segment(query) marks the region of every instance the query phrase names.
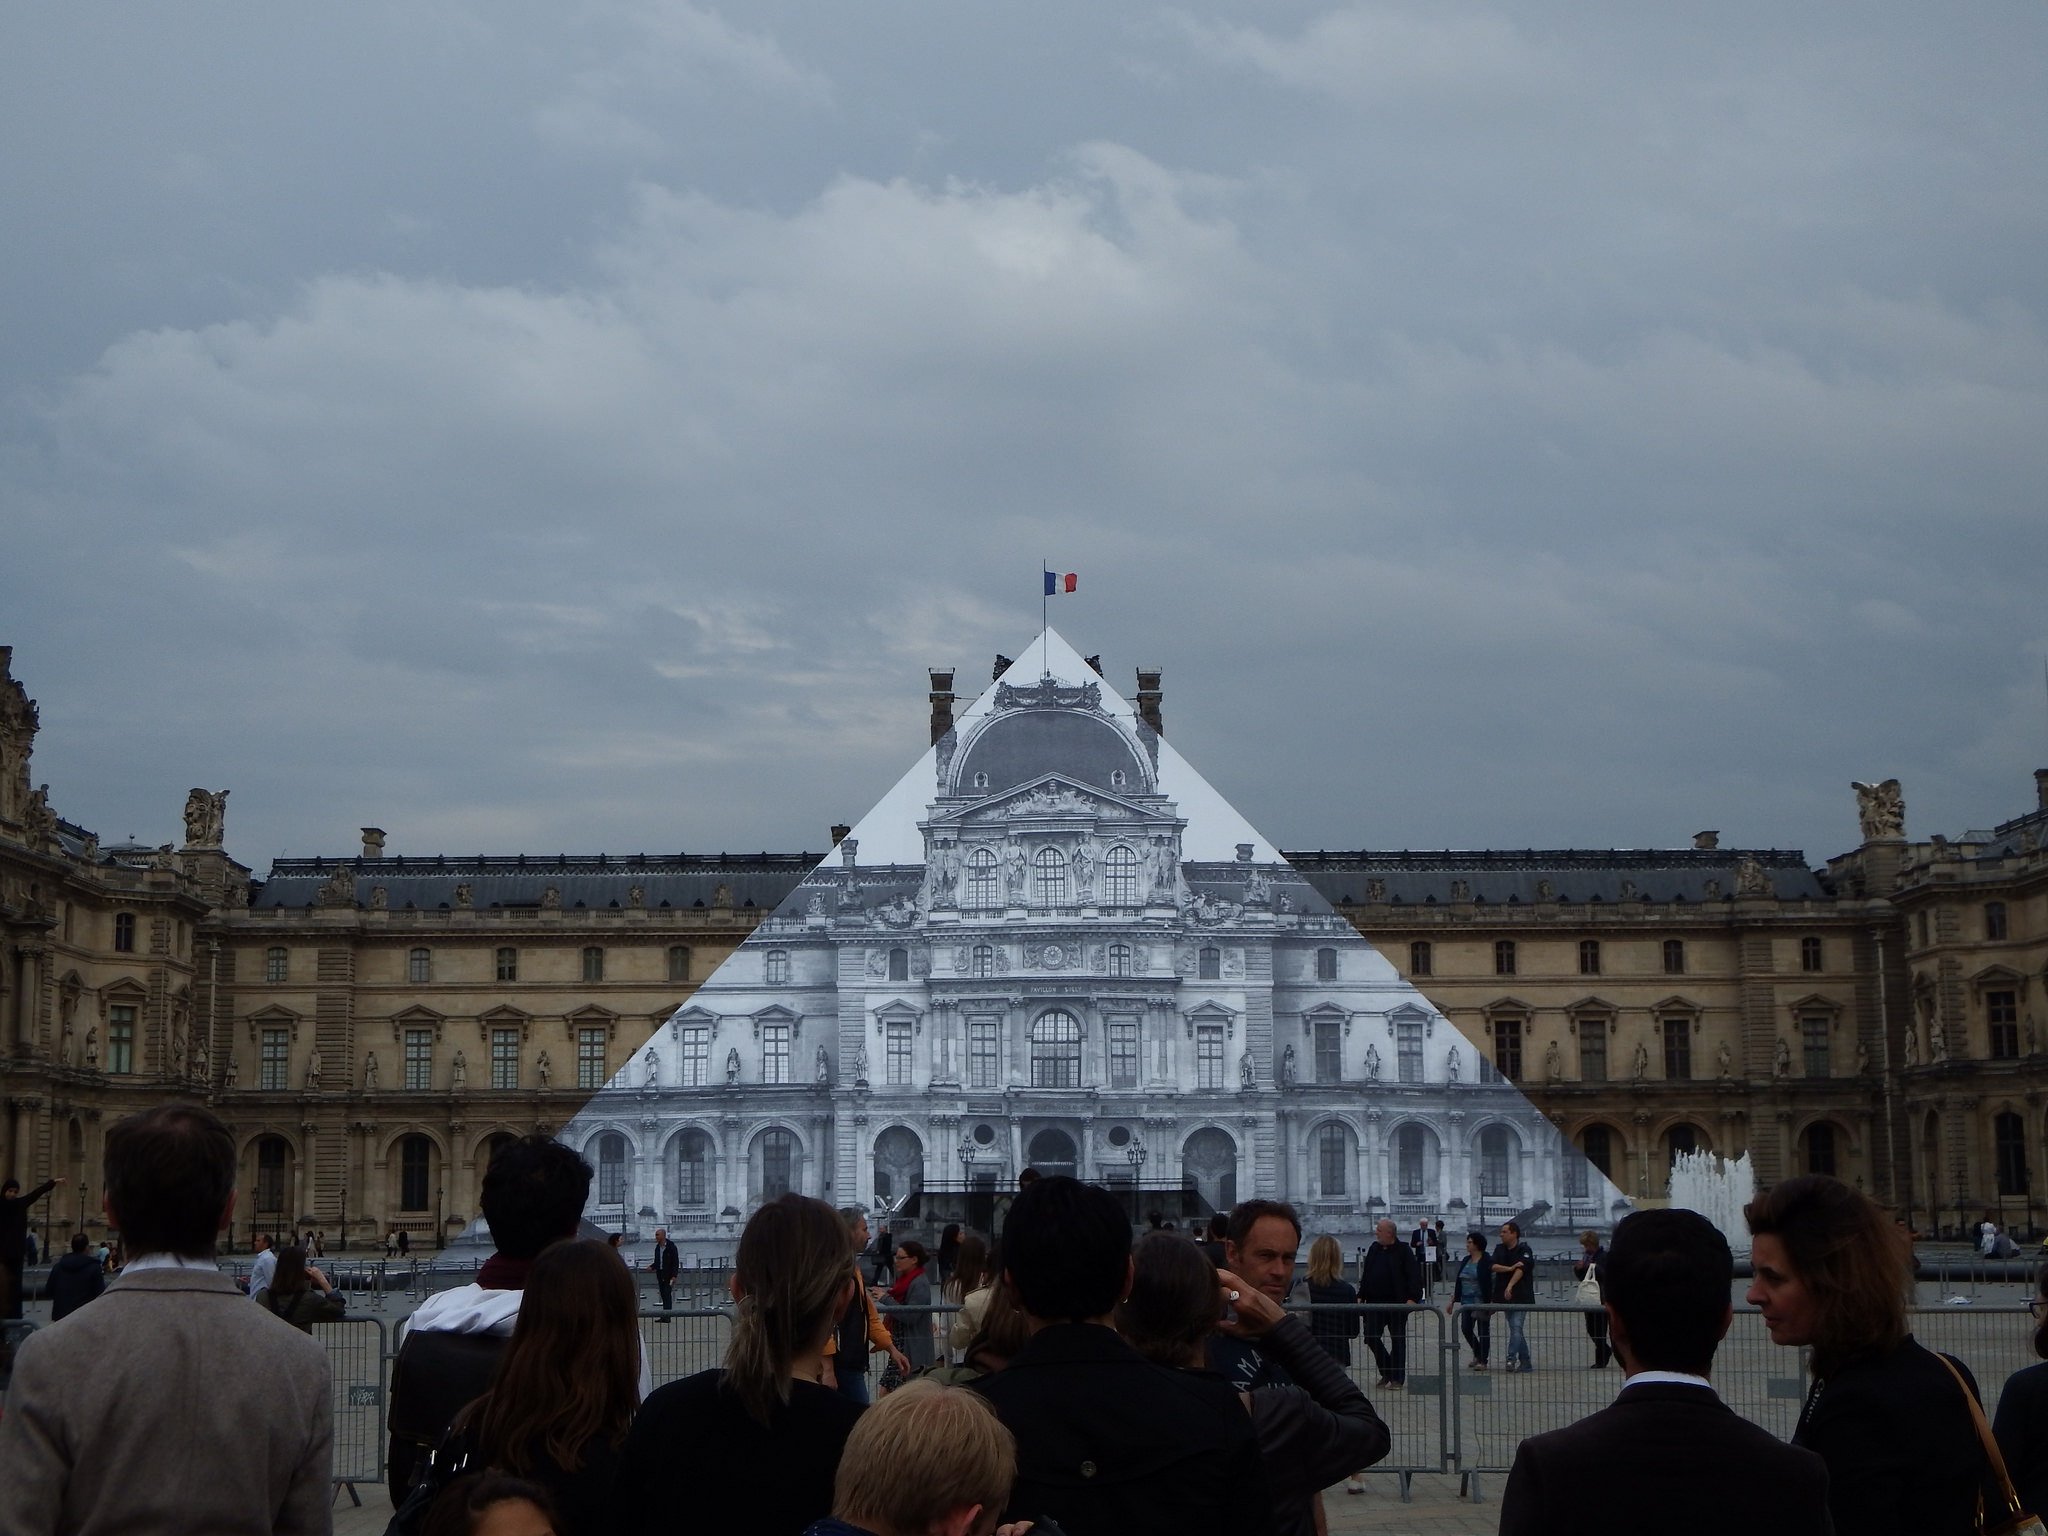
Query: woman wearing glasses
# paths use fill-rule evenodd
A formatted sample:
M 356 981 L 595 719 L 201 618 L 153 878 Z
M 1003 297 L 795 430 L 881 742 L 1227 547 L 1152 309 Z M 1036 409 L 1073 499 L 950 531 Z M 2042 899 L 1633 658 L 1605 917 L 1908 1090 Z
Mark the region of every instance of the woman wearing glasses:
M 2048 1499 L 2048 1363 L 2043 1363 L 2018 1369 L 2006 1380 L 1994 1420 L 1994 1433 L 2023 1507 L 2037 1513 Z M 2048 1362 L 2048 1265 L 2044 1263 L 2036 1278 L 2036 1295 L 2028 1305 L 2033 1324 L 2032 1344 L 2035 1354 Z

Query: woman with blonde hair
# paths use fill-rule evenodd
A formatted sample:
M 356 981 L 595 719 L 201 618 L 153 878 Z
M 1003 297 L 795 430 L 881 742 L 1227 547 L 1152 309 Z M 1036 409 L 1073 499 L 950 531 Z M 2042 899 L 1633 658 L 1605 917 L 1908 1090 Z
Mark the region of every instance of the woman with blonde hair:
M 723 1366 L 670 1383 L 649 1396 L 634 1423 L 622 1457 L 617 1522 L 626 1529 L 666 1528 L 686 1514 L 691 1528 L 795 1536 L 831 1511 L 833 1482 L 846 1440 L 863 1409 L 823 1384 L 826 1344 L 859 1285 L 842 1220 L 831 1207 L 807 1197 L 787 1193 L 754 1212 L 739 1240 L 731 1283 L 735 1318 Z M 676 1508 L 677 1489 L 687 1490 L 688 1510 Z
M 1307 1272 L 1308 1294 L 1312 1309 L 1308 1319 L 1310 1331 L 1319 1346 L 1335 1363 L 1347 1368 L 1351 1365 L 1350 1339 L 1359 1337 L 1362 1331 L 1356 1288 L 1343 1278 L 1343 1254 L 1336 1237 L 1326 1234 L 1319 1236 L 1311 1246 Z M 1365 1491 L 1360 1472 L 1347 1476 L 1346 1494 L 1361 1494 Z M 1322 1310 L 1326 1308 L 1344 1308 L 1350 1310 Z

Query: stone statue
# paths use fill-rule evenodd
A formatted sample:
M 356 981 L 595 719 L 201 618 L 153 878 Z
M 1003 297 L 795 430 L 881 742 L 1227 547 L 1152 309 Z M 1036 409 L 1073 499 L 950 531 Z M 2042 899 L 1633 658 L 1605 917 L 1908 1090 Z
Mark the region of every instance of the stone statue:
M 1791 1055 L 1788 1042 L 1781 1036 L 1777 1041 L 1774 1056 L 1773 1074 L 1775 1078 L 1784 1079 L 1790 1077 Z
M 1634 1080 L 1640 1082 L 1647 1077 L 1650 1061 L 1649 1053 L 1645 1042 L 1638 1040 L 1632 1060 L 1632 1075 Z
M 460 1089 L 466 1087 L 466 1075 L 467 1067 L 465 1051 L 458 1047 L 451 1061 L 451 1089 Z
M 1455 1044 L 1449 1048 L 1446 1061 L 1448 1083 L 1457 1084 L 1461 1079 L 1461 1053 Z
M 1860 1041 L 1857 1046 L 1856 1065 L 1856 1071 L 1859 1076 L 1867 1076 L 1870 1072 L 1870 1060 L 1867 1045 Z
M 98 1070 L 100 1063 L 100 1044 L 97 1024 L 88 1027 L 84 1044 L 84 1066 L 86 1070 Z
M 1283 1086 L 1292 1086 L 1296 1080 L 1297 1060 L 1295 1046 L 1291 1044 L 1285 1048 L 1281 1062 L 1280 1081 Z
M 223 842 L 225 806 L 229 791 L 209 792 L 202 788 L 195 787 L 189 791 L 183 814 L 186 836 L 186 848 L 219 848 Z
M 551 911 L 557 911 L 561 909 L 561 895 L 558 887 L 549 884 L 543 891 L 540 904 L 542 910 Z
M 852 1061 L 852 1070 L 855 1083 L 859 1086 L 866 1086 L 868 1079 L 868 1059 L 864 1044 L 855 1044 Z
M 1282 892 L 1275 900 L 1275 911 L 1283 915 L 1292 913 L 1295 909 L 1293 899 L 1288 895 Z
M 1717 1077 L 1722 1080 L 1728 1080 L 1732 1074 L 1732 1060 L 1730 1048 L 1726 1041 L 1722 1041 L 1718 1048 L 1717 1055 Z
M 363 1072 L 363 1086 L 366 1091 L 376 1091 L 378 1087 L 379 1064 L 375 1052 L 371 1051 L 366 1055 Z
M 1865 840 L 1902 837 L 1904 813 L 1902 790 L 1898 778 L 1890 778 L 1875 785 L 1852 780 L 1852 788 L 1856 791 L 1861 835 Z
M 726 1066 L 726 1080 L 729 1085 L 737 1085 L 740 1080 L 740 1060 L 736 1047 L 729 1050 Z
M 1949 1050 L 1946 1030 L 1938 1015 L 1930 1018 L 1929 1033 L 1929 1058 L 1931 1064 L 1942 1064 L 1948 1060 Z
M 1538 901 L 1549 901 L 1555 899 L 1555 885 L 1548 877 L 1537 880 L 1536 893 Z
M 819 894 L 813 894 L 808 901 L 806 911 L 809 917 L 823 917 L 827 911 L 824 897 Z
M 1270 901 L 1271 891 L 1270 881 L 1262 872 L 1255 869 L 1248 875 L 1244 889 L 1244 904 L 1249 905 L 1264 905 Z
M 720 883 L 715 888 L 711 906 L 716 909 L 730 909 L 733 905 L 732 893 L 727 885 Z
M 1548 1045 L 1545 1055 L 1545 1068 L 1546 1080 L 1554 1082 L 1560 1078 L 1562 1065 L 1559 1043 L 1553 1039 Z
M 57 819 L 50 805 L 48 784 L 44 784 L 28 796 L 21 818 L 26 843 L 33 849 L 55 838 Z
M 388 890 L 386 886 L 379 884 L 372 887 L 370 892 L 368 905 L 370 910 L 380 911 L 388 909 Z
M 336 869 L 316 892 L 316 904 L 325 907 L 342 907 L 354 905 L 355 882 L 352 873 L 346 869 Z
M 1094 861 L 1085 843 L 1076 849 L 1070 861 L 1077 895 L 1083 901 L 1092 899 L 1093 891 Z
M 64 1020 L 60 1039 L 59 1061 L 62 1066 L 69 1067 L 74 1066 L 75 1035 L 71 1021 L 68 1017 Z
M 304 1086 L 307 1091 L 319 1091 L 323 1067 L 322 1054 L 316 1046 L 309 1054 L 304 1077 Z
M 816 1051 L 816 1082 L 821 1085 L 829 1085 L 831 1081 L 830 1061 L 825 1047 L 821 1044 Z
M 2023 1054 L 2032 1057 L 2037 1051 L 2037 1038 L 2033 1016 L 2030 1012 L 2025 1018 L 2022 1027 Z
M 187 1074 L 188 1041 L 186 1024 L 181 1010 L 174 1008 L 171 1023 L 169 1050 L 172 1076 L 183 1079 Z
M 627 905 L 629 909 L 639 910 L 645 908 L 645 890 L 641 885 L 635 884 L 629 887 Z
M 1384 879 L 1379 877 L 1370 877 L 1366 883 L 1366 901 L 1371 904 L 1385 903 L 1386 898 L 1386 884 Z
M 194 1057 L 194 1071 L 197 1078 L 204 1083 L 211 1083 L 210 1054 L 205 1034 L 201 1033 L 196 1039 Z
M 659 1058 L 658 1051 L 650 1045 L 646 1053 L 643 1083 L 644 1088 L 651 1090 L 657 1088 L 659 1081 Z
M 1007 887 L 1009 900 L 1020 904 L 1024 898 L 1028 865 L 1021 848 L 1012 847 L 1007 855 L 1006 864 Z
M 1909 1068 L 1917 1067 L 1920 1063 L 1918 1027 L 1910 1024 L 1904 1033 L 1904 1065 Z
M 237 1086 L 238 1078 L 238 1059 L 231 1053 L 225 1069 L 222 1087 L 226 1089 L 232 1089 Z
M 536 1058 L 535 1067 L 539 1088 L 546 1089 L 550 1087 L 552 1066 L 548 1051 L 544 1047 Z
M 1248 1047 L 1242 1054 L 1240 1062 L 1240 1073 L 1242 1086 L 1247 1089 L 1255 1087 L 1256 1081 L 1254 1060 Z
M 469 909 L 473 907 L 473 886 L 465 881 L 456 885 L 454 893 L 454 906 L 458 909 Z
M 1775 893 L 1769 874 L 1754 856 L 1745 854 L 1737 865 L 1737 896 L 1769 896 Z
M 1375 1045 L 1369 1043 L 1366 1051 L 1365 1062 L 1368 1080 L 1374 1082 L 1379 1081 L 1382 1061 Z

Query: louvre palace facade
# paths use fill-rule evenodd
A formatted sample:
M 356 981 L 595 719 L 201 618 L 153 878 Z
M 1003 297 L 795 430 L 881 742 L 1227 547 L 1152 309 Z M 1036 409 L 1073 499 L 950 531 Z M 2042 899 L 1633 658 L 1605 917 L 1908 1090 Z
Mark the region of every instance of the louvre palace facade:
M 889 839 L 837 829 L 831 853 L 455 857 L 394 850 L 370 827 L 359 852 L 273 862 L 260 876 L 227 853 L 226 791 L 190 790 L 171 841 L 104 845 L 31 770 L 38 711 L 0 648 L 0 1166 L 30 1185 L 55 1174 L 72 1181 L 34 1214 L 56 1236 L 100 1229 L 100 1144 L 114 1117 L 173 1096 L 209 1101 L 235 1129 L 244 1159 L 238 1229 L 311 1226 L 361 1245 L 399 1228 L 434 1243 L 475 1216 L 477 1179 L 495 1139 L 535 1129 L 565 1135 L 593 1157 L 600 1219 L 717 1235 L 772 1189 L 796 1186 L 842 1203 L 1003 1181 L 1028 1162 L 1227 1198 L 1283 1193 L 1345 1231 L 1376 1213 L 1474 1215 L 1545 1203 L 1560 1221 L 1660 1195 L 1670 1155 L 1689 1146 L 1752 1155 L 1762 1182 L 1814 1168 L 1854 1180 L 1928 1230 L 1994 1213 L 2020 1229 L 2040 1226 L 2048 1182 L 2048 1075 L 2035 982 L 2048 983 L 2048 772 L 2036 775 L 2031 806 L 1988 829 L 1909 839 L 1898 785 L 1860 787 L 1861 845 L 1814 868 L 1800 852 L 1720 847 L 1709 833 L 1676 850 L 1271 851 L 1172 776 L 1157 673 L 1140 673 L 1135 716 L 1060 749 L 1042 772 L 991 736 L 1006 716 L 1085 716 L 1091 677 L 1019 680 L 1006 709 L 959 716 L 950 673 L 932 674 L 932 742 Z

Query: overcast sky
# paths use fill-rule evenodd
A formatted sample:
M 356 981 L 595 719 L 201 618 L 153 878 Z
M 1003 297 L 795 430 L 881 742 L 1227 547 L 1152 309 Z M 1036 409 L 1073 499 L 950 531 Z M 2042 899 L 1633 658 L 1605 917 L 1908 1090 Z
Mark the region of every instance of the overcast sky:
M 1730 843 L 1838 853 L 1856 841 L 1852 779 L 1903 778 L 1911 833 L 1956 832 L 2024 811 L 2047 753 L 2048 9 L 2038 4 L 1182 4 L 370 3 L 341 7 L 12 6 L 0 24 L 0 638 L 44 715 L 35 771 L 61 814 L 113 838 L 175 839 L 187 787 L 231 788 L 229 849 L 243 860 L 353 851 L 363 822 L 389 828 L 394 853 L 814 849 L 878 798 L 924 747 L 926 667 L 955 665 L 970 692 L 1038 631 L 1040 559 L 1082 577 L 1052 621 L 1127 693 L 1135 665 L 1165 668 L 1167 731 L 1197 769 L 1282 847 L 1675 845 L 1712 826 Z

